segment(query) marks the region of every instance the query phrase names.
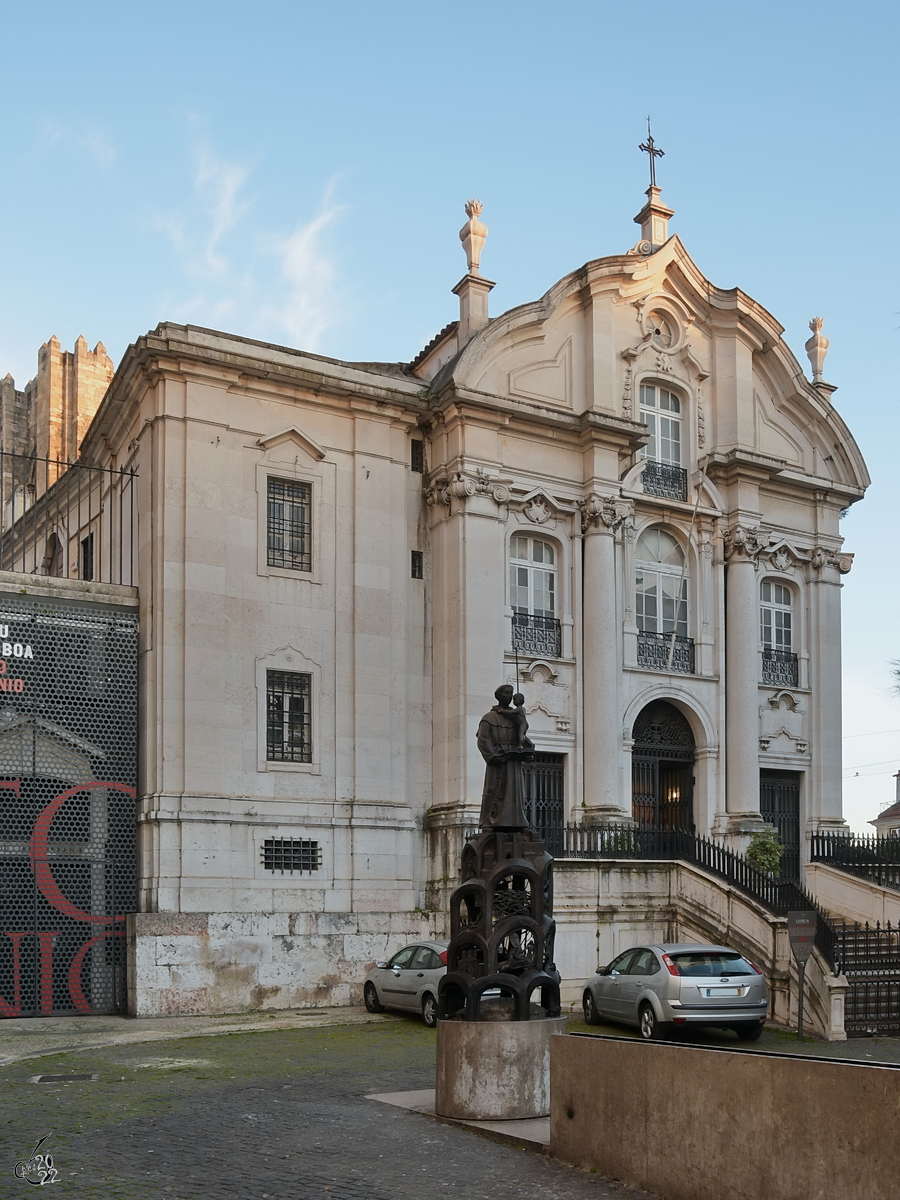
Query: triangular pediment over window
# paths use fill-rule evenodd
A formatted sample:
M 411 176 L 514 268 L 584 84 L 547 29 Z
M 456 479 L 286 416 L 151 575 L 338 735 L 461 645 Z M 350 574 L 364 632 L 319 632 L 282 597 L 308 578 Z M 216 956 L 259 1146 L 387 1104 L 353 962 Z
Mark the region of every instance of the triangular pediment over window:
M 312 439 L 294 426 L 290 426 L 282 430 L 258 439 L 258 443 L 264 450 L 271 451 L 286 442 L 291 443 L 299 447 L 308 455 L 316 461 L 324 459 L 326 452 Z

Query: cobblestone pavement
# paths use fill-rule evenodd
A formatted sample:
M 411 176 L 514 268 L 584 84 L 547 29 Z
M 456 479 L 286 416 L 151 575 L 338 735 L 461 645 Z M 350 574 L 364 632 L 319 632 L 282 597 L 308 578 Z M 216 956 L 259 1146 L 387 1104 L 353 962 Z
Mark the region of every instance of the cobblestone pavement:
M 43 1148 L 53 1155 L 62 1197 L 127 1200 L 421 1200 L 464 1193 L 473 1200 L 632 1200 L 646 1195 L 548 1160 L 539 1154 L 498 1145 L 468 1131 L 364 1098 L 366 1094 L 433 1087 L 435 1035 L 419 1022 L 401 1017 L 380 1023 L 315 1029 L 278 1030 L 105 1047 L 14 1062 L 0 1068 L 3 1097 L 0 1196 L 18 1196 L 29 1189 L 12 1175 L 16 1161 L 27 1158 L 37 1139 L 51 1134 Z M 95 1075 L 92 1081 L 30 1083 L 37 1075 Z

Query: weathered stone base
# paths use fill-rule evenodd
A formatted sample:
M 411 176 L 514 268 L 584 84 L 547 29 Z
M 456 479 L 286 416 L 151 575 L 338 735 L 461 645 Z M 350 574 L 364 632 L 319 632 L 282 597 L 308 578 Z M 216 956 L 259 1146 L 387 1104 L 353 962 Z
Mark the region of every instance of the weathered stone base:
M 523 1021 L 489 1021 L 483 1022 L 439 1021 L 437 1029 L 437 1054 L 435 1110 L 439 1116 L 472 1120 L 525 1119 L 546 1116 L 550 1110 L 550 1087 L 549 1072 L 551 1035 L 566 1033 L 566 1017 Z
M 409 941 L 442 937 L 442 915 L 415 912 L 338 914 L 336 913 L 154 913 L 129 915 L 127 925 L 128 1013 L 133 1016 L 197 1015 L 270 1009 L 321 1007 L 361 1004 L 364 974 L 374 963 L 391 955 Z

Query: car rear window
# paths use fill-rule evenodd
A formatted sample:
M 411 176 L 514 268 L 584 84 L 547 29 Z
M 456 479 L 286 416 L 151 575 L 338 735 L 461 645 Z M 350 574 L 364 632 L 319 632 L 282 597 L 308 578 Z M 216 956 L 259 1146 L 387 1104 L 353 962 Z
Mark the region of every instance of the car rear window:
M 697 976 L 750 975 L 755 973 L 748 961 L 736 954 L 724 952 L 701 952 L 697 953 L 676 953 L 669 956 L 677 967 L 681 976 L 692 977 Z

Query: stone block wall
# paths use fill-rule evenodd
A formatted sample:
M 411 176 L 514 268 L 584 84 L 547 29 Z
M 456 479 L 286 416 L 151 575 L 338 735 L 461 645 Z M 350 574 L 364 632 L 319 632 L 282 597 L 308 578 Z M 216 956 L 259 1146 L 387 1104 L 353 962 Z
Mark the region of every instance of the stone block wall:
M 363 979 L 368 969 L 412 940 L 441 938 L 441 929 L 424 913 L 235 913 L 162 913 L 129 915 L 127 931 L 128 1011 L 131 1016 L 203 1015 L 267 1009 L 304 1008 L 361 1004 Z

